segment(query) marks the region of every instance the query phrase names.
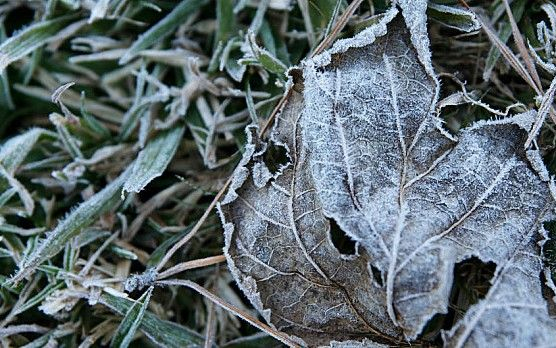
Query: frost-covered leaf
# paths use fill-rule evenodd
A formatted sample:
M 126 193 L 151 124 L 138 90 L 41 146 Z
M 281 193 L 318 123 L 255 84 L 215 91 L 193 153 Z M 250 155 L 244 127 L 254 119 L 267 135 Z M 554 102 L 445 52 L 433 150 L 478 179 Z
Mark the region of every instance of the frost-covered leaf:
M 548 346 L 556 333 L 556 324 L 549 315 L 540 276 L 543 270 L 540 246 L 545 238 L 541 223 L 554 216 L 553 186 L 536 151 L 523 148 L 535 116 L 533 111 L 502 120 L 478 122 L 451 137 L 434 114 L 440 88 L 431 66 L 425 19 L 426 1 L 399 1 L 404 19 L 394 7 L 378 23 L 350 39 L 338 41 L 331 50 L 304 62 L 300 69 L 289 70 L 292 77 L 288 101 L 280 113 L 268 143 L 256 138 L 256 128 L 248 128 L 249 143 L 220 209 L 225 229 L 225 251 L 232 274 L 255 308 L 277 329 L 302 339 L 310 346 L 346 343 L 351 347 L 364 340 L 393 345 L 416 339 L 433 315 L 447 312 L 455 264 L 473 257 L 498 265 L 492 287 L 484 299 L 470 309 L 464 319 L 445 335 L 446 345 L 463 346 Z M 357 243 L 355 255 L 342 255 L 333 243 L 333 230 L 337 227 Z M 265 160 L 280 147 L 287 153 L 287 162 L 277 167 Z
M 384 348 L 388 347 L 388 346 L 380 344 L 365 339 L 362 341 L 345 341 L 341 342 L 335 341 L 331 342 L 329 346 L 326 347 L 335 348 Z
M 444 339 L 447 347 L 486 347 L 490 346 L 503 347 L 519 346 L 538 347 L 554 345 L 554 338 L 556 334 L 556 322 L 547 312 L 547 303 L 543 296 L 540 280 L 543 261 L 540 256 L 539 247 L 535 242 L 538 238 L 538 223 L 533 228 L 519 236 L 513 241 L 513 249 L 508 254 L 507 259 L 498 264 L 497 272 L 491 281 L 492 285 L 486 297 L 468 311 L 463 319 L 459 322 L 448 332 L 444 332 Z

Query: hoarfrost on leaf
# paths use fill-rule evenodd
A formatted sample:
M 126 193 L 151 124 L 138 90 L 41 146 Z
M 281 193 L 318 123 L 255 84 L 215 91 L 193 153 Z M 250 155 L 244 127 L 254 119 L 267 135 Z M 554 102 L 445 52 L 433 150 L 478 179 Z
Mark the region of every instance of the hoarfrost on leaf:
M 301 68 L 289 71 L 294 78 L 289 89 L 289 99 L 280 112 L 268 143 L 257 137 L 256 128 L 248 127 L 249 142 L 226 197 L 219 206 L 225 229 L 225 250 L 230 270 L 246 296 L 267 321 L 277 329 L 303 340 L 308 346 L 347 344 L 343 345 L 397 344 L 416 339 L 433 315 L 447 312 L 455 264 L 472 257 L 498 265 L 487 296 L 469 309 L 464 318 L 442 336 L 447 346 L 536 346 L 552 344 L 556 326 L 549 315 L 540 276 L 543 271 L 541 248 L 546 236 L 541 224 L 554 216 L 554 187 L 536 150 L 524 150 L 524 144 L 535 117 L 534 111 L 498 121 L 483 121 L 461 131 L 455 138 L 444 131 L 440 120 L 434 114 L 439 88 L 430 60 L 423 2 L 398 1 L 403 15 L 394 7 L 376 24 L 351 39 L 342 40 L 322 54 L 304 62 Z M 355 256 L 346 257 L 335 248 L 331 235 L 331 223 L 336 223 L 357 245 Z M 290 162 L 271 175 L 263 156 L 270 146 L 285 147 Z

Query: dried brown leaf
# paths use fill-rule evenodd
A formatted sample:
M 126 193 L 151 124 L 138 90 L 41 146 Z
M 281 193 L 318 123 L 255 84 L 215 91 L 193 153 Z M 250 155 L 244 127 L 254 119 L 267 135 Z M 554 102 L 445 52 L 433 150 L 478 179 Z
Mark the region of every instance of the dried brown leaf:
M 556 323 L 549 316 L 540 278 L 543 268 L 540 248 L 546 236 L 541 223 L 554 216 L 554 188 L 538 152 L 523 147 L 536 115 L 533 111 L 502 120 L 477 122 L 453 137 L 447 133 L 434 113 L 440 87 L 431 66 L 422 1 L 399 1 L 404 21 L 395 8 L 387 12 L 379 23 L 350 39 L 338 41 L 332 49 L 304 62 L 300 69 L 290 70 L 293 81 L 268 143 L 258 138 L 254 127 L 248 128 L 249 144 L 220 207 L 225 229 L 225 252 L 231 272 L 252 304 L 274 328 L 303 340 L 310 346 L 358 342 L 395 344 L 416 339 L 428 321 L 437 313 L 447 313 L 455 263 L 474 257 L 498 265 L 491 288 L 484 299 L 472 307 L 461 321 L 442 336 L 448 346 L 531 346 L 550 345 L 556 332 Z M 355 255 L 342 255 L 332 242 L 332 226 L 336 225 L 357 243 Z M 276 170 L 266 158 L 280 147 L 288 157 Z

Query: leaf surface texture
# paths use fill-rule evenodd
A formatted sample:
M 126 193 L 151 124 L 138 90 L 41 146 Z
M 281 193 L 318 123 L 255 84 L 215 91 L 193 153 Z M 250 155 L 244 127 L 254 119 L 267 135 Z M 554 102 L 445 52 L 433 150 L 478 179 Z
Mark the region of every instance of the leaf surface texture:
M 330 50 L 304 62 L 300 69 L 292 69 L 288 101 L 279 114 L 269 141 L 258 139 L 256 127 L 248 127 L 249 142 L 230 189 L 220 206 L 226 237 L 225 250 L 232 273 L 247 297 L 268 322 L 310 346 L 352 341 L 392 344 L 416 340 L 429 320 L 437 313 L 447 313 L 455 263 L 474 257 L 498 265 L 488 295 L 468 311 L 463 319 L 442 335 L 447 346 L 534 346 L 551 345 L 556 329 L 543 296 L 541 246 L 546 236 L 541 224 L 552 217 L 554 208 L 553 186 L 535 150 L 524 150 L 524 143 L 535 116 L 533 111 L 502 120 L 478 122 L 453 136 L 445 132 L 435 113 L 439 87 L 431 65 L 424 23 L 415 18 L 425 18 L 418 3 L 400 2 L 403 17 L 395 7 L 384 15 L 378 23 L 350 39 L 340 40 Z M 341 255 L 332 241 L 331 224 L 335 224 L 356 243 L 356 255 Z M 288 158 L 281 166 L 270 166 L 266 155 L 274 148 L 283 148 Z

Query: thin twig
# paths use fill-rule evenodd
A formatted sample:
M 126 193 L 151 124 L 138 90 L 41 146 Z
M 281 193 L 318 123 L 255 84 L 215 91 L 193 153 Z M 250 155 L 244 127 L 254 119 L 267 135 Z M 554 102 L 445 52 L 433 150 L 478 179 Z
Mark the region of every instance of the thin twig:
M 190 232 L 181 239 L 168 251 L 160 262 L 156 267 L 157 272 L 161 270 L 174 254 L 198 232 L 200 228 L 213 210 L 220 199 L 226 191 L 232 180 L 231 176 L 216 195 L 201 217 L 197 222 Z
M 541 105 L 539 106 L 537 118 L 534 125 L 532 127 L 527 139 L 525 143 L 525 149 L 529 148 L 535 138 L 537 137 L 538 133 L 550 111 L 555 94 L 556 90 L 556 76 L 552 81 L 550 87 L 544 95 L 542 99 Z
M 189 233 L 186 235 L 171 248 L 156 267 L 157 272 L 161 270 L 174 254 L 194 236 L 208 217 L 220 199 L 224 194 L 231 183 L 232 177 L 230 177 L 216 195 L 204 213 Z M 323 40 L 313 52 L 312 55 L 317 54 L 329 46 L 345 26 L 350 18 L 363 0 L 356 0 L 347 7 L 346 10 L 338 20 L 330 35 Z M 280 101 L 261 130 L 260 137 L 264 136 L 273 123 L 275 117 L 281 110 L 291 94 L 291 90 L 289 90 Z
M 508 62 L 514 69 L 523 80 L 533 88 L 538 95 L 543 95 L 542 91 L 537 85 L 525 67 L 521 63 L 512 51 L 499 39 L 497 35 L 490 27 L 490 26 L 481 19 L 480 16 L 476 16 L 483 29 L 492 43 L 496 46 L 504 57 Z
M 307 0 L 298 0 L 297 2 L 302 14 L 303 19 L 306 31 L 307 37 L 310 47 L 313 47 L 315 43 L 315 33 L 313 28 L 311 19 L 309 11 L 309 4 Z
M 546 97 L 536 70 L 532 62 L 529 61 L 531 58 L 525 48 L 525 52 L 521 53 L 527 67 L 526 69 L 512 51 L 501 41 L 493 30 L 482 20 L 480 16 L 476 16 L 490 41 L 499 49 L 501 53 L 508 62 L 530 87 L 534 90 L 537 95 L 543 97 L 543 105 L 539 108 L 538 117 L 532 129 L 526 142 L 526 148 L 532 144 L 533 138 L 538 132 L 548 114 L 551 118 L 556 124 L 556 112 L 552 106 L 553 97 L 548 99 Z M 520 33 L 510 8 L 506 0 L 504 0 L 511 24 L 514 37 L 519 51 L 524 47 L 523 39 Z M 459 0 L 466 8 L 472 11 L 468 4 L 463 0 Z M 544 105 L 543 111 L 540 109 Z
M 357 9 L 364 0 L 355 0 L 348 6 L 344 12 L 340 17 L 328 36 L 324 38 L 310 55 L 312 57 L 320 53 L 326 49 L 337 37 L 346 25 L 349 19 Z
M 0 328 L 0 337 L 6 337 L 25 332 L 34 333 L 44 333 L 48 332 L 49 328 L 34 324 L 23 324 L 21 325 L 15 325 L 4 328 Z
M 186 235 L 168 251 L 164 257 L 156 267 L 156 271 L 159 272 L 175 253 L 180 248 L 186 243 L 198 232 L 200 228 L 213 210 L 220 199 L 224 194 L 227 190 L 232 180 L 232 176 L 230 176 L 223 186 L 216 195 L 201 217 L 197 222 L 190 232 Z M 261 131 L 260 136 L 262 137 L 270 127 L 275 116 L 279 112 L 289 96 L 289 91 L 279 102 L 277 106 L 274 109 L 271 115 L 265 125 Z
M 192 269 L 204 267 L 220 263 L 225 261 L 226 259 L 224 255 L 216 255 L 218 256 L 213 256 L 201 259 L 193 260 L 181 263 L 174 266 L 159 274 L 157 278 L 160 280 L 181 272 Z
M 117 232 L 113 234 L 95 251 L 91 257 L 89 257 L 86 263 L 83 267 L 79 273 L 79 276 L 83 277 L 87 274 L 101 254 L 119 235 L 119 231 L 117 231 Z
M 214 303 L 210 302 L 207 305 L 208 316 L 206 321 L 205 336 L 204 348 L 211 348 L 214 346 L 214 342 L 216 331 L 216 315 L 214 305 Z
M 166 280 L 157 281 L 156 284 L 161 285 L 174 285 L 187 287 L 197 292 L 217 305 L 227 310 L 261 330 L 264 331 L 281 342 L 291 347 L 301 347 L 298 343 L 293 341 L 290 337 L 281 332 L 278 331 L 263 323 L 251 315 L 228 303 L 196 283 L 188 280 L 178 279 L 172 279 Z
M 291 89 L 289 89 L 286 93 L 280 100 L 267 120 L 260 132 L 261 137 L 265 135 L 272 125 L 275 117 L 282 109 L 285 104 L 289 98 L 291 94 Z
M 537 71 L 534 63 L 528 51 L 523 39 L 521 32 L 520 32 L 510 7 L 507 0 L 503 0 L 504 5 L 508 16 L 512 30 L 512 34 L 514 38 L 514 41 L 525 63 L 526 67 L 538 88 L 542 90 L 542 85 Z

